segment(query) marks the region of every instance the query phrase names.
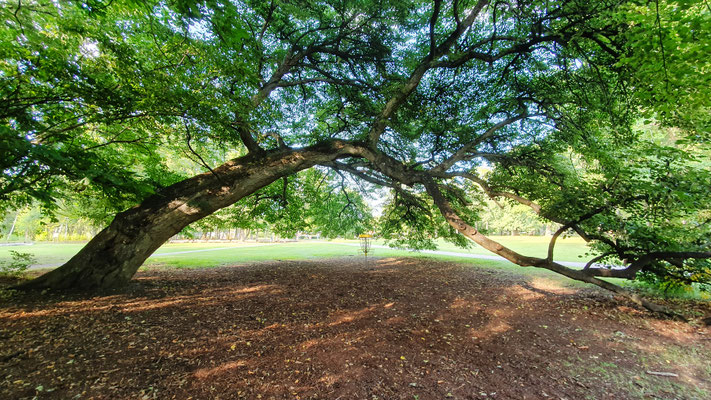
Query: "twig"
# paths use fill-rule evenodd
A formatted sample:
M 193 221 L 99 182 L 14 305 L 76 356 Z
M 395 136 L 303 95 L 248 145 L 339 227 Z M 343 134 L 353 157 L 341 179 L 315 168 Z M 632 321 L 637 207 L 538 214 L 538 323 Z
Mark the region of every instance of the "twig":
M 186 131 L 186 143 L 189 150 L 199 159 L 203 166 L 209 170 L 212 174 L 221 184 L 226 185 L 226 184 L 221 178 L 204 160 L 192 147 L 190 143 L 191 139 L 191 135 L 189 127 L 187 121 L 183 117 L 183 121 Z
M 678 377 L 678 374 L 674 373 L 666 372 L 646 371 L 647 374 L 652 375 L 668 377 Z

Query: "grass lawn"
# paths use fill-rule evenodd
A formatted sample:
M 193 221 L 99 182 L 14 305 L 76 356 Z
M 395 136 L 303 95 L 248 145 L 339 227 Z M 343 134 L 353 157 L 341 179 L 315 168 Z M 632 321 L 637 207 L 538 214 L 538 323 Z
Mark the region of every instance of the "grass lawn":
M 550 240 L 550 237 L 532 236 L 491 236 L 493 240 L 497 241 L 513 250 L 529 256 L 542 257 L 546 257 Z M 585 257 L 586 252 L 589 250 L 583 239 L 576 237 L 569 238 L 559 238 L 556 243 L 554 254 L 555 261 L 574 261 L 585 262 L 591 257 Z M 489 254 L 491 253 L 477 245 L 469 249 L 462 249 L 447 242 L 439 242 L 438 246 L 440 250 L 461 252 L 466 251 L 476 254 Z
M 306 242 L 273 244 L 263 243 L 171 243 L 163 245 L 146 262 L 143 269 L 154 267 L 175 268 L 202 268 L 274 260 L 304 260 L 320 258 L 362 257 L 358 240 L 337 240 L 329 242 Z M 524 274 L 541 278 L 548 278 L 567 285 L 575 286 L 584 284 L 569 280 L 549 271 L 532 268 L 523 268 L 506 261 L 464 258 L 446 255 L 440 255 L 386 248 L 373 248 L 371 254 L 375 257 L 413 257 L 456 262 L 491 269 Z M 29 246 L 0 246 L 0 262 L 7 261 L 11 258 L 10 250 L 33 254 L 37 264 L 49 266 L 64 263 L 83 247 L 84 243 L 39 243 Z M 545 255 L 547 251 L 548 237 L 515 237 L 505 236 L 493 238 L 508 246 L 535 255 Z M 557 247 L 560 260 L 573 261 L 578 260 L 576 256 L 584 252 L 584 242 L 579 239 L 562 239 Z M 463 249 L 440 240 L 438 244 L 440 250 L 469 254 L 493 254 L 475 245 L 468 249 Z M 375 245 L 383 245 L 383 241 L 376 241 Z
M 550 237 L 528 236 L 491 236 L 490 238 L 512 249 L 525 255 L 540 257 L 546 257 L 550 240 Z M 578 237 L 573 237 L 569 238 L 558 238 L 554 253 L 556 261 L 571 261 L 584 262 L 591 258 L 585 256 L 588 249 L 584 241 Z M 471 247 L 466 249 L 456 246 L 443 240 L 437 240 L 438 250 L 470 254 L 482 254 L 491 255 L 492 253 L 485 249 L 473 243 Z M 374 243 L 378 245 L 385 245 L 384 240 L 375 240 Z M 355 240 L 343 240 L 339 242 L 352 243 L 359 243 Z
M 213 267 L 271 260 L 305 260 L 321 258 L 362 257 L 357 240 L 335 240 L 328 242 L 305 242 L 271 244 L 267 243 L 171 243 L 163 245 L 150 257 L 142 268 L 160 267 L 167 268 L 196 268 Z M 386 248 L 373 248 L 372 257 L 413 257 L 455 262 L 463 264 L 550 280 L 569 287 L 581 287 L 587 284 L 568 279 L 552 272 L 536 268 L 526 268 L 517 266 L 507 261 L 467 258 Z M 83 247 L 84 243 L 39 243 L 26 246 L 0 246 L 0 263 L 10 261 L 10 250 L 33 254 L 37 265 L 55 266 L 67 261 Z M 503 236 L 492 238 L 526 255 L 546 256 L 549 237 Z M 556 249 L 556 261 L 581 261 L 586 249 L 584 242 L 578 238 L 559 239 Z M 491 255 L 491 253 L 475 245 L 468 249 L 459 248 L 441 240 L 438 244 L 440 250 L 468 254 Z M 674 296 L 696 299 L 710 299 L 710 294 L 695 290 L 688 293 L 681 293 Z M 630 282 L 620 279 L 607 279 L 614 283 L 625 286 Z M 383 245 L 383 241 L 376 241 L 375 245 Z
M 253 243 L 171 243 L 163 245 L 149 260 L 147 265 L 158 264 L 180 267 L 214 266 L 235 263 L 270 260 L 292 260 L 325 257 L 356 256 L 360 254 L 357 240 L 343 240 L 328 242 L 304 242 L 275 244 Z M 10 251 L 14 251 L 33 254 L 38 264 L 56 264 L 65 262 L 83 247 L 84 243 L 45 243 L 41 242 L 30 246 L 0 246 L 0 263 L 11 258 Z M 548 238 L 523 236 L 517 237 L 493 237 L 503 244 L 528 255 L 543 256 L 547 254 Z M 586 248 L 584 242 L 578 238 L 559 239 L 555 260 L 566 261 L 581 261 L 580 255 L 585 254 Z M 468 249 L 463 249 L 441 240 L 438 244 L 438 250 L 469 254 L 481 254 L 492 255 L 487 250 L 475 245 Z M 372 250 L 374 256 L 432 256 L 402 250 L 376 248 Z M 437 258 L 444 258 L 461 261 L 458 257 L 437 256 Z M 187 252 L 182 254 L 167 255 L 180 252 Z M 381 240 L 374 244 L 383 245 Z

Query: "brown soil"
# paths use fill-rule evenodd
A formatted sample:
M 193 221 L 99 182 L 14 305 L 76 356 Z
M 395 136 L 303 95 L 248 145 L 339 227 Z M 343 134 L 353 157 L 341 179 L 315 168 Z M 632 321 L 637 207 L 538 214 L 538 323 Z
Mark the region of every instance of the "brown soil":
M 197 399 L 496 399 L 708 398 L 711 391 L 711 331 L 693 324 L 658 319 L 596 289 L 564 287 L 552 280 L 507 274 L 457 264 L 416 259 L 381 259 L 365 264 L 361 260 L 341 259 L 300 262 L 282 262 L 197 270 L 150 270 L 139 273 L 132 286 L 120 292 L 88 296 L 51 294 L 15 296 L 0 305 L 0 398 Z M 672 372 L 676 377 L 654 375 L 647 372 Z

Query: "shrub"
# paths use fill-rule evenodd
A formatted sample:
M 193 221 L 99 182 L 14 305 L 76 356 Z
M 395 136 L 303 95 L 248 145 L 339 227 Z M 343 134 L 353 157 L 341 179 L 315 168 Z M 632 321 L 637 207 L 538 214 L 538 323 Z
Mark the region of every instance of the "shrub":
M 31 264 L 35 263 L 36 261 L 35 257 L 30 253 L 22 253 L 12 250 L 10 252 L 12 260 L 3 262 L 0 262 L 0 274 L 5 275 L 14 276 L 18 276 L 23 274 Z

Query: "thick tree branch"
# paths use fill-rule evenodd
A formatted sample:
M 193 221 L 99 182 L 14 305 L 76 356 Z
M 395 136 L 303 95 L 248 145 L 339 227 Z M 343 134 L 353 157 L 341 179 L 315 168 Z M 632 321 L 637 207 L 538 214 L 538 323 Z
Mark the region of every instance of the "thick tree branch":
M 514 193 L 502 191 L 495 191 L 490 187 L 486 181 L 469 172 L 435 173 L 430 172 L 431 176 L 442 178 L 462 177 L 471 180 L 481 187 L 485 194 L 490 198 L 494 200 L 498 197 L 504 197 L 529 207 L 538 215 L 551 221 L 568 227 L 566 229 L 573 229 L 581 238 L 587 242 L 594 240 L 604 243 L 614 250 L 618 257 L 623 258 L 632 258 L 627 251 L 609 238 L 599 235 L 593 235 L 588 233 L 579 226 L 579 222 L 570 222 L 554 216 L 542 213 L 541 206 L 534 202 Z M 588 220 L 591 216 L 584 218 Z M 594 215 L 600 211 L 596 211 Z M 549 254 L 550 252 L 550 244 L 549 246 Z
M 236 121 L 230 125 L 231 128 L 237 131 L 239 135 L 241 140 L 249 152 L 256 154 L 264 153 L 265 151 L 257 142 L 251 132 L 249 127 L 247 123 L 243 121 Z
M 434 53 L 436 46 L 436 39 L 435 30 L 437 21 L 439 17 L 442 0 L 434 0 L 434 7 L 430 21 L 429 26 L 430 48 L 430 53 Z
M 489 2 L 486 0 L 479 0 L 467 16 L 445 40 L 444 42 L 433 48 L 414 70 L 405 84 L 403 84 L 393 97 L 388 101 L 372 126 L 368 134 L 368 142 L 375 148 L 390 119 L 398 109 L 418 86 L 425 73 L 432 67 L 433 61 L 438 59 L 448 52 L 456 42 L 472 24 L 483 8 Z

